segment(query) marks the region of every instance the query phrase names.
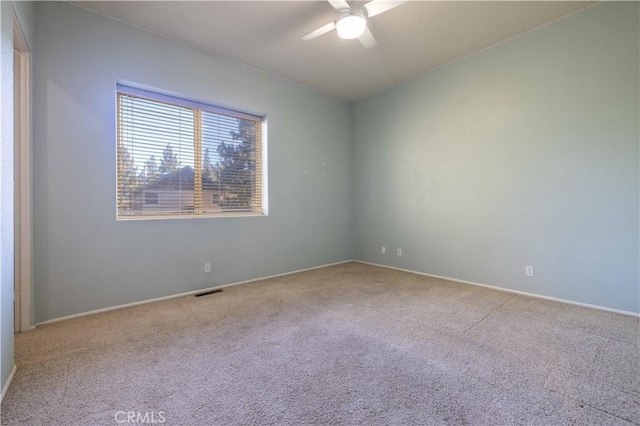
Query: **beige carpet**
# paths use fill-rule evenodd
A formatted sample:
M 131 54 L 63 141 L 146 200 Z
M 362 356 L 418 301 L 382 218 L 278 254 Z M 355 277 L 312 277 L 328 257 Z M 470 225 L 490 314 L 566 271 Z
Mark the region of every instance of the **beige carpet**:
M 17 373 L 2 406 L 2 425 L 125 424 L 127 412 L 135 413 L 135 419 L 185 425 L 280 424 L 484 424 L 489 425 L 534 424 L 640 424 L 639 319 L 354 263 L 350 263 L 225 289 L 220 293 L 200 298 L 185 297 L 43 326 L 16 337 Z

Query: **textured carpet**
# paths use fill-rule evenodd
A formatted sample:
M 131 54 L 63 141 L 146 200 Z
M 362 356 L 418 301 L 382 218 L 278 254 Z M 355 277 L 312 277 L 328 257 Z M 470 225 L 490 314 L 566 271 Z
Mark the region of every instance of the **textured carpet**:
M 199 298 L 185 297 L 46 325 L 16 336 L 16 361 L 19 368 L 2 405 L 2 424 L 124 424 L 130 412 L 138 422 L 190 425 L 273 424 L 487 424 L 559 424 L 640 424 L 640 346 L 639 319 L 356 263 L 350 263 L 224 289 L 222 293 Z

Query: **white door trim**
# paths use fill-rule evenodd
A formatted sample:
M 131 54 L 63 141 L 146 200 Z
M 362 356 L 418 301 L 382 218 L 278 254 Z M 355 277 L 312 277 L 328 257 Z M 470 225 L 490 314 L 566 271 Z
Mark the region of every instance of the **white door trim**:
M 19 277 L 16 297 L 16 309 L 18 323 L 15 328 L 19 331 L 26 331 L 32 329 L 31 322 L 31 283 L 32 279 L 31 260 L 32 241 L 31 170 L 30 109 L 30 58 L 29 49 L 25 39 L 16 14 L 14 10 L 14 49 L 19 59 L 19 80 L 18 93 L 13 93 L 19 102 L 14 118 L 16 124 L 14 128 L 17 133 L 14 137 L 16 141 L 15 162 L 16 171 L 15 188 L 16 197 L 15 210 L 17 225 L 15 239 L 16 277 Z

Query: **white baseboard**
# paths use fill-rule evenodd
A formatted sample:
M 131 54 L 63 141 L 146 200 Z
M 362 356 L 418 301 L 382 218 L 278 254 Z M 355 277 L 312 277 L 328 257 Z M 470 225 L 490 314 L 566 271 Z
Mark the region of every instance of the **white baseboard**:
M 186 296 L 192 295 L 208 291 L 218 289 L 269 279 L 298 273 L 327 267 L 346 263 L 353 262 L 353 258 L 348 260 L 302 269 L 273 275 L 256 278 L 248 280 L 225 284 L 207 288 L 190 291 L 172 295 L 119 305 L 98 309 L 66 316 L 52 319 L 37 323 L 35 326 L 43 325 L 71 319 L 110 311 L 120 309 L 171 299 Z
M 17 366 L 15 364 L 6 382 L 2 388 L 0 398 L 0 402 L 2 402 L 7 392 L 15 374 L 17 370 Z
M 496 290 L 537 298 L 549 300 L 574 305 L 594 309 L 626 315 L 636 317 L 640 317 L 640 313 L 622 310 L 596 305 L 542 295 L 515 290 L 469 281 L 426 273 L 422 272 L 375 263 L 359 260 L 354 260 L 355 262 L 411 273 L 460 283 L 484 287 Z

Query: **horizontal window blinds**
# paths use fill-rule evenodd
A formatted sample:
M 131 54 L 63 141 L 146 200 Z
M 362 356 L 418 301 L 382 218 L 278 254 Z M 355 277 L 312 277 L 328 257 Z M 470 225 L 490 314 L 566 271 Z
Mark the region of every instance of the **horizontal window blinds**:
M 262 214 L 262 118 L 205 106 L 186 101 L 182 104 L 177 100 L 160 95 L 155 99 L 140 91 L 117 90 L 117 210 L 119 218 L 162 217 L 205 215 Z

